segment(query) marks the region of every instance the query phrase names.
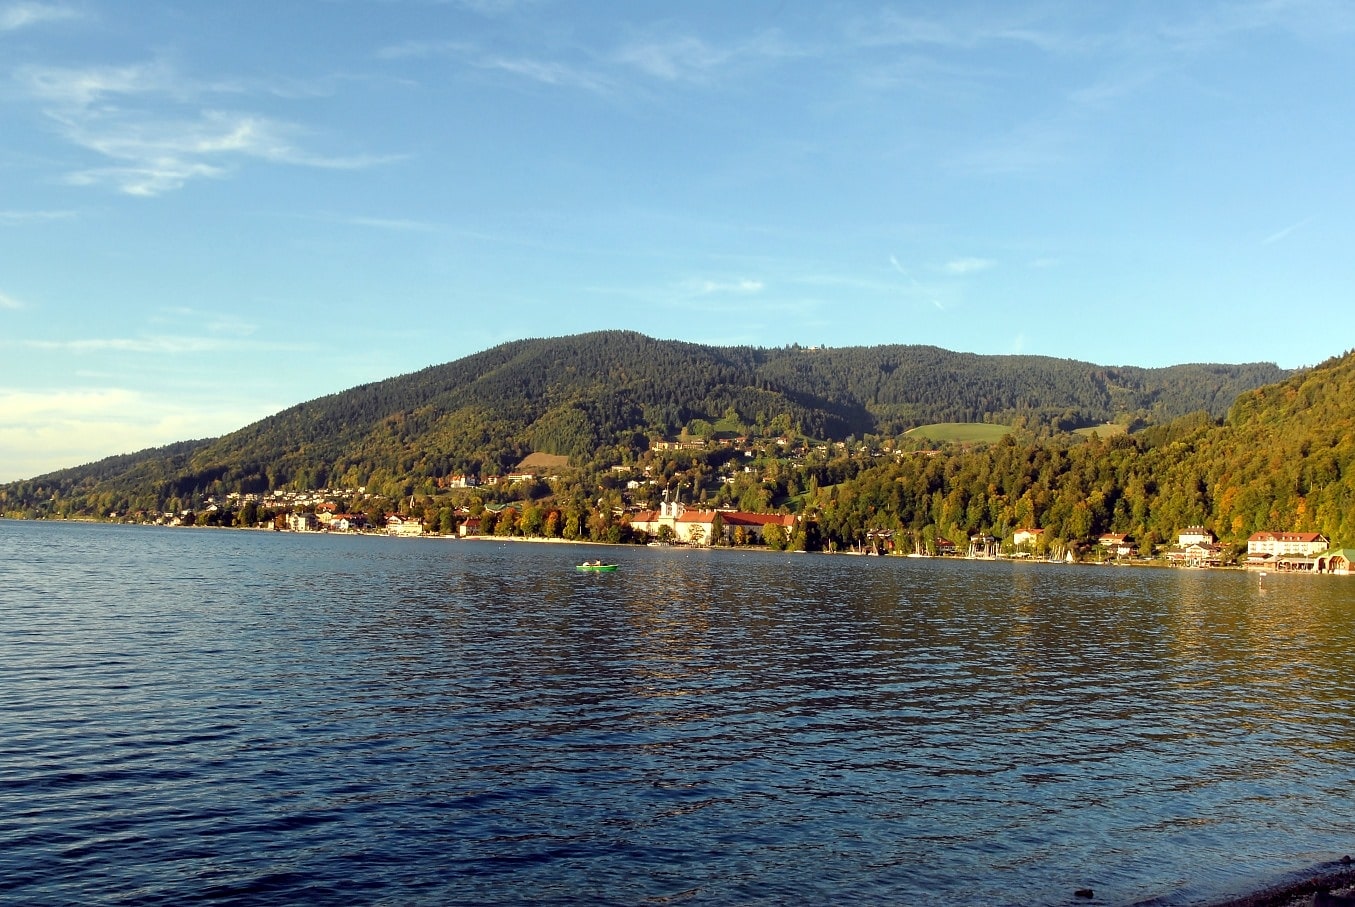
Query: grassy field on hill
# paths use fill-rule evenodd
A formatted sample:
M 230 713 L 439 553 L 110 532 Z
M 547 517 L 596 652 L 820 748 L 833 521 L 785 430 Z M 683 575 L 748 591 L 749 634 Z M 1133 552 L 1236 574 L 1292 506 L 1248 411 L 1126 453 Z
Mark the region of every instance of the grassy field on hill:
M 1128 426 L 1121 424 L 1107 423 L 1084 428 L 1074 429 L 1073 434 L 1085 437 L 1089 437 L 1094 434 L 1104 438 L 1108 438 L 1128 433 Z
M 1009 426 L 985 423 L 952 423 L 935 423 L 916 427 L 905 433 L 909 436 L 923 438 L 935 442 L 986 443 L 996 442 L 1012 430 Z

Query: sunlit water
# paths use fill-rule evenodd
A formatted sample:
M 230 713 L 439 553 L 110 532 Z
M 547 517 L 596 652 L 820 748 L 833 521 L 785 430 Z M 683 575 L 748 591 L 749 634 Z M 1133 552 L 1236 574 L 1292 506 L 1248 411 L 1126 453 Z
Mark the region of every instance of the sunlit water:
M 437 904 L 1066 904 L 1207 904 L 1354 851 L 1355 579 L 910 559 L 361 538 L 0 522 L 0 901 L 29 904 L 218 902 Z M 621 563 L 615 574 L 576 574 L 572 564 L 600 553 Z

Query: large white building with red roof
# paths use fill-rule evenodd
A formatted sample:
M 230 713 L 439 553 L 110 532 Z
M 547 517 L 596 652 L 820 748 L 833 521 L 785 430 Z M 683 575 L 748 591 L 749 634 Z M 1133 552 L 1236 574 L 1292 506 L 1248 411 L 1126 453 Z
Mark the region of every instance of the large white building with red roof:
M 1249 558 L 1256 556 L 1267 556 L 1276 557 L 1288 555 L 1296 555 L 1310 557 L 1327 550 L 1329 546 L 1329 540 L 1319 533 L 1281 532 L 1260 531 L 1250 536 L 1247 543 L 1247 553 Z
M 718 542 L 729 543 L 741 529 L 748 544 L 761 544 L 767 526 L 780 526 L 788 536 L 793 529 L 797 520 L 794 515 L 753 513 L 729 509 L 703 509 L 689 508 L 677 501 L 665 501 L 658 510 L 641 511 L 630 519 L 632 530 L 658 537 L 665 525 L 671 530 L 674 541 L 696 545 L 710 545 Z M 723 538 L 716 539 L 717 531 Z

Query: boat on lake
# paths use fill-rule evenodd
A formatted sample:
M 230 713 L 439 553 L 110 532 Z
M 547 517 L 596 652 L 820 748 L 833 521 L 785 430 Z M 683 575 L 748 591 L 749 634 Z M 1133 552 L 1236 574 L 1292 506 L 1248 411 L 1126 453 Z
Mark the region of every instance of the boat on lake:
M 618 564 L 613 564 L 603 563 L 599 561 L 583 562 L 575 567 L 578 572 L 615 572 L 618 568 Z

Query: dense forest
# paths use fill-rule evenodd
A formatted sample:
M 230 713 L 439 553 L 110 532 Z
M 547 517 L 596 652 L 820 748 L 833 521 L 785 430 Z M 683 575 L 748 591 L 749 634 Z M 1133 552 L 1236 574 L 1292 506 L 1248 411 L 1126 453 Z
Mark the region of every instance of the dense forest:
M 983 356 L 901 345 L 841 349 L 717 347 L 653 339 L 631 332 L 603 332 L 559 338 L 516 341 L 442 365 L 302 403 L 221 438 L 181 444 L 105 460 L 0 488 L 2 510 L 22 513 L 64 502 L 59 512 L 88 513 L 155 508 L 166 500 L 209 491 L 255 493 L 281 488 L 372 487 L 396 495 L 457 473 L 502 474 L 532 451 L 564 455 L 580 466 L 633 462 L 657 439 L 682 433 L 709 434 L 722 424 L 757 436 L 792 435 L 828 440 L 870 435 L 892 437 L 923 423 L 985 421 L 1019 426 L 1040 437 L 1113 420 L 1131 427 L 1160 424 L 1198 410 L 1220 418 L 1239 393 L 1283 379 L 1287 373 L 1272 364 L 1184 365 L 1161 369 L 1113 368 L 1069 360 L 1029 356 Z
M 798 512 L 803 518 L 795 546 L 847 548 L 882 530 L 917 546 L 985 531 L 1002 539 L 1018 528 L 1043 528 L 1042 547 L 1078 549 L 1103 532 L 1128 533 L 1146 551 L 1171 543 L 1181 527 L 1202 524 L 1236 546 L 1258 529 L 1323 532 L 1334 544 L 1355 544 L 1355 353 L 1292 376 L 1268 365 L 1117 369 L 1036 357 L 983 357 L 901 346 L 836 350 L 715 348 L 605 332 L 564 339 L 518 341 L 442 366 L 302 404 L 220 439 L 186 442 L 0 487 L 0 511 L 11 516 L 105 516 L 201 499 L 204 494 L 365 485 L 446 528 L 451 512 L 442 478 L 455 472 L 495 474 L 534 451 L 568 455 L 573 465 L 560 480 L 509 490 L 481 489 L 459 500 L 510 506 L 496 518 L 498 532 L 624 539 L 624 507 L 652 505 L 662 491 L 683 487 L 693 504 Z M 964 418 L 1009 424 L 1013 430 L 990 444 L 915 441 L 902 432 L 920 422 Z M 741 442 L 660 452 L 650 442 L 675 435 L 711 441 L 733 433 Z M 613 471 L 620 465 L 655 482 L 623 493 Z M 1076 435 L 1068 430 L 1090 423 L 1101 430 Z
M 1004 538 L 1017 528 L 1044 528 L 1043 547 L 1076 546 L 1105 532 L 1128 533 L 1147 551 L 1173 542 L 1183 526 L 1205 525 L 1237 547 L 1258 530 L 1322 532 L 1334 545 L 1355 545 L 1355 354 L 1348 354 L 1286 381 L 1242 394 L 1221 423 L 1202 413 L 1128 435 L 1094 436 L 1084 441 L 1008 436 L 996 444 L 949 455 L 911 455 L 860 470 L 844 481 L 814 490 L 806 503 L 823 538 L 848 545 L 869 529 L 885 529 L 926 539 L 942 534 L 961 538 L 980 530 Z

